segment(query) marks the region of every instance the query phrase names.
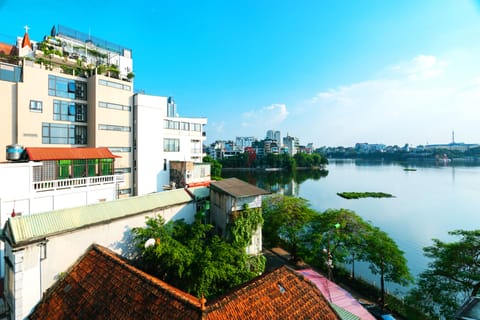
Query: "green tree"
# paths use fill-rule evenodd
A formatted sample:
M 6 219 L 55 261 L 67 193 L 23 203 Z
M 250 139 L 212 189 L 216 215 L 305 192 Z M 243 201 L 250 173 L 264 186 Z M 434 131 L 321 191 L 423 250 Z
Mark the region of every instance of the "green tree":
M 247 255 L 244 247 L 239 247 L 238 243 L 246 243 L 245 238 L 237 243 L 225 241 L 218 236 L 212 234 L 213 225 L 203 224 L 199 215 L 193 224 L 188 224 L 180 220 L 175 221 L 164 224 L 162 217 L 147 218 L 145 228 L 133 228 L 134 240 L 141 253 L 136 262 L 139 268 L 183 290 L 199 297 L 203 295 L 211 297 L 221 294 L 232 287 L 248 281 L 263 271 L 264 263 L 256 257 L 252 258 Z M 148 242 L 150 246 L 145 246 Z
M 216 160 L 209 156 L 207 156 L 203 158 L 203 162 L 206 163 L 210 163 L 211 165 L 211 177 L 218 180 L 219 179 L 221 179 L 222 165 L 219 161 Z
M 421 273 L 418 278 L 416 287 L 412 289 L 406 300 L 425 313 L 433 317 L 453 319 L 455 313 L 460 307 L 463 302 L 470 296 L 478 295 L 480 292 L 480 230 L 467 231 L 465 230 L 456 230 L 448 233 L 453 236 L 459 237 L 459 240 L 454 242 L 444 242 L 437 239 L 433 239 L 433 245 L 424 248 L 424 254 L 431 259 L 427 270 Z
M 284 244 L 296 262 L 299 258 L 299 247 L 306 237 L 308 224 L 311 222 L 316 212 L 310 208 L 307 200 L 302 198 L 278 195 L 273 195 L 264 199 L 262 205 L 265 223 L 263 230 L 264 239 L 272 245 Z
M 313 261 L 320 259 L 327 263 L 327 255 L 323 250 L 328 247 L 334 263 L 350 263 L 352 277 L 355 278 L 355 262 L 361 260 L 365 260 L 368 249 L 368 245 L 366 236 L 371 229 L 371 225 L 365 221 L 353 211 L 346 209 L 329 209 L 321 214 L 316 215 L 311 225 L 311 232 L 309 232 L 308 260 Z
M 381 292 L 380 301 L 380 305 L 382 308 L 385 304 L 385 281 L 388 281 L 403 285 L 409 284 L 413 279 L 408 268 L 406 259 L 405 259 L 403 251 L 400 250 L 394 240 L 389 237 L 388 234 L 376 227 L 372 227 L 366 236 L 368 250 L 365 259 L 370 265 L 369 267 L 371 272 L 376 275 L 380 275 L 380 288 Z

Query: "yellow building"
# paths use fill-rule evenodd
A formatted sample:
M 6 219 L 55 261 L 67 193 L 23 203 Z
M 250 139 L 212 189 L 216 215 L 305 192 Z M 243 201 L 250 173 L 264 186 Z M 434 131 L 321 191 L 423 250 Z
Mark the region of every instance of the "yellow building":
M 64 27 L 53 28 L 50 35 L 40 42 L 30 41 L 27 28 L 23 37 L 19 37 L 15 46 L 0 45 L 0 146 L 18 144 L 27 147 L 107 147 L 116 155 L 121 156 L 116 161 L 116 173 L 123 173 L 126 181 L 119 190 L 119 195 L 127 196 L 132 194 L 133 188 L 131 175 L 133 164 L 132 148 L 133 132 L 132 125 L 133 121 L 132 110 L 133 81 L 131 50 L 84 34 Z M 6 161 L 5 153 L 0 156 L 0 161 Z

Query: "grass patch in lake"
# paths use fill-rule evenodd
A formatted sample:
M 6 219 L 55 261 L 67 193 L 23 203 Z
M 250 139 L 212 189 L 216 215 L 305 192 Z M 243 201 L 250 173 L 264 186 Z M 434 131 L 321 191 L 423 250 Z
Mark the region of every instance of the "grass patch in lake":
M 391 194 L 380 192 L 340 192 L 342 193 L 337 193 L 337 195 L 343 198 L 348 199 L 373 198 L 388 198 L 395 197 Z
M 402 170 L 407 171 L 415 171 L 418 169 L 412 168 L 405 168 Z

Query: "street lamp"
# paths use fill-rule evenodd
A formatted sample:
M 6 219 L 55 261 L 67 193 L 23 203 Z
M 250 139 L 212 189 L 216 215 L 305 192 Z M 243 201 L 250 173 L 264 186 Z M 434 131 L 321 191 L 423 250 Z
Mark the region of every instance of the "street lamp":
M 328 279 L 331 280 L 332 280 L 332 270 L 334 266 L 333 265 L 333 257 L 331 251 L 330 245 L 331 239 L 331 231 L 333 230 L 337 230 L 340 226 L 339 222 L 338 224 L 337 222 L 334 226 L 335 229 L 329 229 L 327 232 L 328 238 L 327 249 L 323 249 L 323 250 L 327 255 L 327 260 L 326 262 L 328 270 Z

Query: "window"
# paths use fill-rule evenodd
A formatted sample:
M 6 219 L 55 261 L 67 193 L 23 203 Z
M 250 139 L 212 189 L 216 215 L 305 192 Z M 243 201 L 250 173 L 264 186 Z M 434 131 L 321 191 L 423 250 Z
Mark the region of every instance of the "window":
M 100 101 L 99 103 L 99 107 L 103 108 L 119 110 L 127 111 L 131 111 L 131 107 L 129 106 L 117 104 L 105 102 Z
M 193 123 L 191 125 L 192 131 L 195 131 L 200 132 L 201 130 L 201 124 Z
M 99 131 L 100 130 L 114 131 L 131 132 L 131 127 L 114 125 L 100 124 L 98 126 Z
M 188 131 L 190 130 L 190 124 L 187 122 L 181 122 L 180 127 L 181 130 Z
M 169 97 L 167 103 L 167 117 L 175 117 L 176 115 L 176 105 L 173 99 L 174 98 Z
M 53 105 L 53 120 L 57 120 L 77 122 L 87 122 L 87 106 L 86 104 L 70 102 L 66 101 L 58 100 L 54 100 Z
M 118 89 L 129 91 L 131 90 L 131 86 L 124 84 L 100 79 L 99 82 L 100 85 L 102 85 Z
M 114 169 L 114 173 L 116 174 L 131 173 L 131 169 L 130 167 L 127 167 L 123 168 L 116 168 Z
M 125 189 L 121 189 L 118 191 L 119 195 L 131 194 L 131 188 L 127 188 Z
M 164 141 L 164 152 L 179 152 L 180 150 L 180 140 L 178 139 L 171 139 L 165 138 Z
M 174 129 L 179 130 L 180 128 L 180 122 L 176 121 L 168 120 L 164 120 L 164 128 L 167 129 Z
M 32 100 L 30 100 L 30 104 L 29 105 L 30 111 L 38 112 L 42 112 L 43 108 L 43 104 L 42 101 Z
M 87 126 L 72 125 L 52 123 L 42 123 L 42 144 L 87 144 Z
M 202 153 L 202 145 L 200 141 L 201 140 L 191 140 L 191 148 L 192 146 L 191 153 L 193 154 L 197 154 Z
M 52 75 L 49 75 L 48 80 L 48 92 L 50 96 L 54 96 L 73 99 L 82 100 L 87 100 L 87 83 L 85 82 L 56 76 Z
M 131 152 L 131 147 L 109 147 L 109 149 L 112 153 L 119 152 Z

